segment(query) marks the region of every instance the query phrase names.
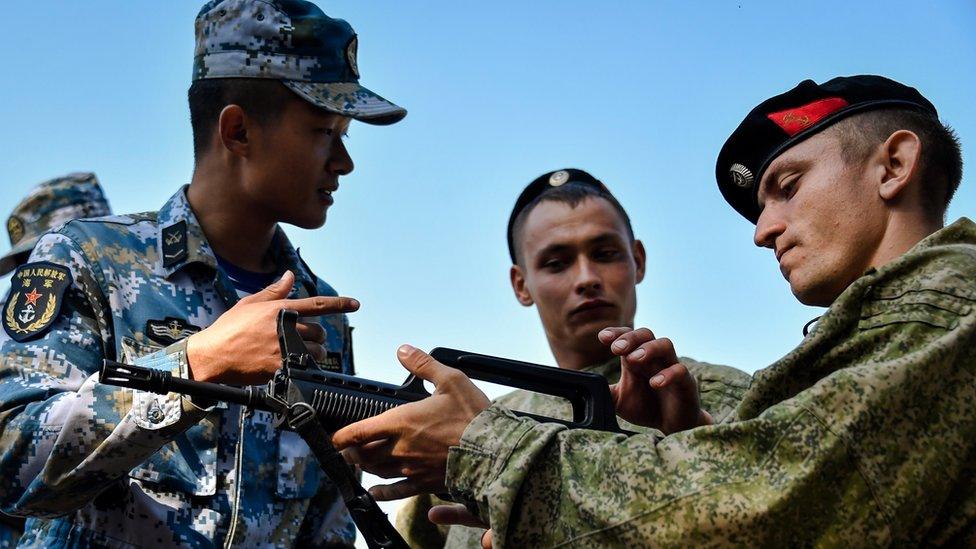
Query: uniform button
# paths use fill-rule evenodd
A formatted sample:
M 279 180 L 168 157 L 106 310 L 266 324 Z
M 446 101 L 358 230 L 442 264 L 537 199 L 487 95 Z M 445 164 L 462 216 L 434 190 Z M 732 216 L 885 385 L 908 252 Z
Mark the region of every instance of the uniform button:
M 148 418 L 151 423 L 157 424 L 161 422 L 164 418 L 164 414 L 162 410 L 158 406 L 154 401 L 154 405 L 148 412 Z

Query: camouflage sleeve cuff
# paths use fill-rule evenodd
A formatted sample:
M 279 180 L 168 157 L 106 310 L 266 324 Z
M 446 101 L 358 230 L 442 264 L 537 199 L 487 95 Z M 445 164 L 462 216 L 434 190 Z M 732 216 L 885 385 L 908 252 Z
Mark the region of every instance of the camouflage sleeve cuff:
M 450 448 L 447 462 L 446 485 L 453 498 L 471 507 L 504 470 L 509 460 L 527 434 L 541 425 L 531 419 L 518 417 L 502 405 L 494 404 L 473 419 L 465 430 L 458 446 Z M 486 509 L 479 509 L 479 515 L 486 516 Z M 564 428 L 559 425 L 553 424 L 553 428 Z
M 145 391 L 133 390 L 132 418 L 135 424 L 144 429 L 157 430 L 170 426 L 179 421 L 184 413 L 201 415 L 211 409 L 210 403 L 195 403 L 189 398 L 176 393 L 161 395 Z M 189 378 L 189 369 L 186 357 L 186 338 L 163 349 L 136 359 L 134 365 L 160 370 L 169 371 L 172 375 L 186 379 Z

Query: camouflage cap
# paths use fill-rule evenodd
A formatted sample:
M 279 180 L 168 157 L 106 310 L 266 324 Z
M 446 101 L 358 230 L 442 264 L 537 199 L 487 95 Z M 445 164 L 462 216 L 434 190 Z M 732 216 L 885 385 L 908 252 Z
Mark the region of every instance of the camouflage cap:
M 94 173 L 78 172 L 46 181 L 35 186 L 21 202 L 16 206 L 8 219 L 6 225 L 12 248 L 0 258 L 0 276 L 8 273 L 25 260 L 42 234 L 72 219 L 98 217 L 112 214 L 110 207 Z
M 359 84 L 359 71 L 357 63 L 358 37 L 345 20 L 329 18 L 317 5 L 303 0 L 212 0 L 202 7 L 196 19 L 196 44 L 192 80 L 227 78 L 258 78 L 278 80 L 310 103 L 325 110 L 372 124 L 385 125 L 397 122 L 406 115 L 406 110 L 390 102 Z

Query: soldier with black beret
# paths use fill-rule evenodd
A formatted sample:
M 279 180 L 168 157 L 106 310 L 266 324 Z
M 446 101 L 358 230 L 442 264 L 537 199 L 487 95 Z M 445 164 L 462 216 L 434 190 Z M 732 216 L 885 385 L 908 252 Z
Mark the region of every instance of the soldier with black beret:
M 660 439 L 646 434 L 627 436 L 566 428 L 514 416 L 506 407 L 491 404 L 465 376 L 409 346 L 399 350 L 403 366 L 438 385 L 433 397 L 341 429 L 334 438 L 338 446 L 351 447 L 366 470 L 408 471 L 407 479 L 373 491 L 390 499 L 423 491 L 448 493 L 493 529 L 495 546 L 810 546 L 913 546 L 922 544 L 974 546 L 976 538 L 976 332 L 976 224 L 966 218 L 944 225 L 945 209 L 961 179 L 961 155 L 955 134 L 941 123 L 933 105 L 912 88 L 878 76 L 854 76 L 819 84 L 809 81 L 764 102 L 749 113 L 721 150 L 716 170 L 720 189 L 731 205 L 756 226 L 755 244 L 769 248 L 799 301 L 829 307 L 798 347 L 756 375 L 737 410 L 721 423 L 672 432 Z M 677 362 L 673 344 L 660 338 L 644 343 L 627 333 L 618 338 L 630 358 L 623 374 L 648 381 Z M 636 382 L 621 392 L 617 412 L 633 423 L 646 424 L 650 418 L 623 412 L 653 396 L 653 386 Z M 431 511 L 471 521 L 455 508 Z M 385 438 L 381 448 L 368 444 Z

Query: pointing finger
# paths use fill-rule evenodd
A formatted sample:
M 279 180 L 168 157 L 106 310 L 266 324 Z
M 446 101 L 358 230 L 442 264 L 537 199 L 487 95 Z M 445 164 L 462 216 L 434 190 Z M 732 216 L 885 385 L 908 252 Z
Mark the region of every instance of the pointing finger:
M 287 308 L 295 311 L 301 316 L 315 316 L 329 314 L 352 312 L 359 309 L 360 305 L 357 299 L 346 297 L 334 297 L 316 296 L 306 298 L 287 300 L 282 300 L 279 308 Z

